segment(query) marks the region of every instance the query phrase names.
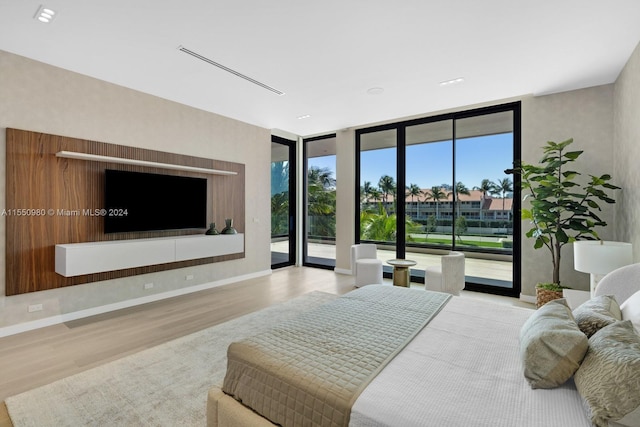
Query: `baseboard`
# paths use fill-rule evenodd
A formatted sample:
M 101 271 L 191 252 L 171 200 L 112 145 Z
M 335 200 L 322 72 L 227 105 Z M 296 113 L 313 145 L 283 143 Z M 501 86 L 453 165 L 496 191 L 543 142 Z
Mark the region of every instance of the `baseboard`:
M 234 283 L 237 282 L 267 276 L 273 273 L 271 269 L 257 272 L 193 286 L 151 295 L 119 302 L 49 317 L 0 328 L 0 338 L 7 336 L 75 320 L 122 309 L 179 296 Z
M 334 268 L 334 272 L 340 274 L 348 275 L 352 275 L 352 273 L 350 269 L 348 269 Z
M 521 301 L 533 304 L 536 304 L 537 302 L 536 296 L 527 295 L 523 294 L 520 294 L 519 298 Z

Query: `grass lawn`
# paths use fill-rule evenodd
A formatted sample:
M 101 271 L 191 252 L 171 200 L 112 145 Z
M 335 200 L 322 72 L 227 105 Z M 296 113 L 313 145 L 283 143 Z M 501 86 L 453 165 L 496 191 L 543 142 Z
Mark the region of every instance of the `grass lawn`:
M 467 246 L 491 248 L 503 248 L 502 243 L 500 242 L 485 242 L 469 240 L 464 240 L 464 238 L 460 244 L 460 240 L 456 239 L 457 245 L 463 245 Z M 422 243 L 443 244 L 447 245 L 451 243 L 451 239 L 425 238 L 419 238 L 415 237 L 411 239 L 411 242 L 418 243 Z

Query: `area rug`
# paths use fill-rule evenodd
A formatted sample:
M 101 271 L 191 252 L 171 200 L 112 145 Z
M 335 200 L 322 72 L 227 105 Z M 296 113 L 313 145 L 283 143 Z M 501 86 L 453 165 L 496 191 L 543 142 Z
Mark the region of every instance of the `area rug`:
M 14 427 L 86 426 L 206 426 L 206 406 L 207 392 L 211 386 L 222 384 L 226 368 L 226 349 L 231 342 L 259 333 L 275 324 L 333 299 L 336 295 L 315 291 L 294 299 L 172 341 L 18 395 L 8 398 L 6 402 Z

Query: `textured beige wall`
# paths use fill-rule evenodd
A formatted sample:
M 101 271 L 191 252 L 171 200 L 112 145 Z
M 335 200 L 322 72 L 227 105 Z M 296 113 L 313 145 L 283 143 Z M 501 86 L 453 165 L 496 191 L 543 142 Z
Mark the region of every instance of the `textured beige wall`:
M 351 129 L 347 130 L 341 130 L 336 132 L 336 176 L 337 180 L 336 201 L 336 209 L 337 213 L 336 224 L 336 271 L 343 273 L 350 272 L 350 246 L 354 243 L 355 237 L 355 225 L 354 221 L 355 213 L 354 186 L 350 183 L 355 183 L 355 131 Z
M 6 185 L 5 180 L 6 128 L 8 127 L 209 158 L 246 164 L 246 235 L 244 259 L 72 287 L 9 297 L 4 296 L 4 274 L 0 274 L 0 327 L 67 313 L 163 292 L 244 275 L 263 274 L 270 270 L 270 195 L 261 184 L 270 180 L 269 162 L 263 160 L 270 158 L 270 131 L 238 121 L 182 105 L 0 51 L 0 171 L 0 207 L 4 207 Z M 5 255 L 5 219 L 0 217 L 0 271 L 4 271 Z M 44 311 L 27 314 L 27 305 L 44 304 Z M 143 283 L 154 282 L 152 291 L 143 290 Z M 186 283 L 185 274 L 195 275 L 194 279 Z
M 640 211 L 640 43 L 630 58 L 615 84 L 614 109 L 614 132 L 616 145 L 614 151 L 614 171 L 622 190 L 618 200 L 619 204 L 616 211 L 616 240 L 631 242 L 634 247 L 634 262 L 640 262 L 640 223 L 637 218 Z
M 522 102 L 522 157 L 525 162 L 536 164 L 542 155 L 540 148 L 549 140 L 560 142 L 570 138 L 574 138 L 572 149 L 584 151 L 575 168 L 584 174 L 600 175 L 606 173 L 613 174 L 613 152 L 614 148 L 613 131 L 613 84 L 596 87 L 546 96 L 525 98 Z M 533 241 L 524 235 L 530 227 L 528 221 L 522 221 L 522 294 L 535 296 L 535 283 L 551 281 L 552 268 L 550 252 L 545 248 L 533 250 Z M 562 251 L 561 274 L 561 283 L 575 289 L 587 290 L 589 286 L 589 275 L 573 270 L 573 247 L 567 244 Z M 601 217 L 610 225 L 596 230 L 602 239 L 609 240 L 614 237 L 614 215 L 615 205 L 604 205 Z M 615 200 L 619 198 L 619 190 L 612 194 Z M 615 184 L 620 181 L 614 175 Z

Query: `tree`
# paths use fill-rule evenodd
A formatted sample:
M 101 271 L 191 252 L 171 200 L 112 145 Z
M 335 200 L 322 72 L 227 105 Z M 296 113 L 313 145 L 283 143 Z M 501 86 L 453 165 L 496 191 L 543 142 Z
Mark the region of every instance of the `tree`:
M 452 191 L 447 194 L 447 198 L 448 197 L 453 195 L 456 203 L 457 209 L 457 214 L 458 218 L 461 214 L 460 209 L 460 203 L 459 196 L 462 194 L 466 195 L 470 195 L 470 192 L 468 188 L 461 182 L 456 182 L 454 187 Z
M 288 234 L 289 230 L 289 191 L 274 194 L 271 198 L 271 235 L 274 236 Z
M 335 211 L 336 203 L 335 186 L 336 182 L 333 173 L 330 169 L 311 166 L 307 172 L 308 214 L 311 220 L 309 226 L 309 233 L 313 235 L 328 237 L 335 237 Z
M 580 239 L 594 240 L 599 238 L 593 227 L 608 225 L 596 213 L 601 210 L 598 200 L 612 205 L 616 201 L 609 197 L 603 189 L 612 190 L 621 188 L 609 183 L 611 176 L 607 174 L 599 176 L 589 175 L 590 179 L 583 185 L 574 181 L 581 174 L 571 169 L 583 151 L 564 151 L 573 142 L 573 138 L 560 143 L 549 141 L 543 149 L 544 154 L 538 166 L 525 163 L 516 164 L 513 172 L 521 175 L 523 192 L 527 191 L 523 200 L 530 199 L 531 209 L 522 209 L 522 219 L 530 219 L 532 228 L 526 232 L 526 236 L 534 239 L 534 249 L 546 248 L 551 252 L 552 272 L 552 283 L 560 287 L 561 250 L 567 244 Z
M 289 197 L 289 161 L 271 162 L 271 232 L 272 236 L 280 235 L 288 233 Z
M 464 216 L 459 216 L 455 221 L 455 233 L 460 241 L 462 244 L 462 240 L 461 236 L 465 234 L 467 231 L 467 225 L 466 220 Z
M 380 241 L 389 242 L 395 242 L 397 235 L 397 218 L 395 214 L 388 214 L 381 204 L 379 204 L 377 212 L 371 211 L 361 212 L 360 217 L 360 235 L 362 240 Z M 405 225 L 408 230 L 418 225 L 405 216 Z M 408 236 L 407 241 L 412 240 Z
M 428 238 L 429 233 L 434 232 L 437 228 L 437 224 L 436 217 L 433 215 L 429 215 L 426 222 L 425 227 L 426 237 Z
M 418 197 L 418 205 L 419 203 L 419 197 L 422 193 L 422 192 L 421 188 L 417 185 L 412 183 L 408 186 L 407 187 L 407 195 L 411 197 L 411 201 L 413 204 L 414 198 L 414 197 Z M 420 216 L 419 215 L 419 209 L 417 205 L 416 210 L 416 217 Z
M 380 190 L 383 195 L 383 203 L 387 203 L 389 195 L 395 195 L 396 189 L 396 184 L 394 178 L 388 175 L 383 175 L 379 181 L 378 186 Z
M 369 202 L 369 198 L 371 195 L 372 188 L 371 183 L 370 181 L 365 181 L 364 184 L 361 189 L 361 196 L 364 200 L 365 204 Z
M 496 184 L 488 179 L 482 179 L 480 186 L 473 187 L 473 190 L 481 191 L 482 195 L 482 203 L 480 211 L 480 220 L 483 220 L 484 205 L 483 203 L 488 193 L 494 193 L 496 188 Z
M 434 200 L 436 203 L 436 220 L 439 216 L 439 201 L 446 198 L 446 194 L 442 191 L 441 187 L 433 186 L 430 190 L 426 190 L 424 194 L 425 194 L 425 200 Z
M 505 212 L 505 202 L 506 194 L 513 191 L 513 184 L 511 178 L 505 177 L 507 178 L 500 179 L 495 186 L 495 193 L 501 194 L 502 202 L 502 211 Z
M 369 191 L 370 196 L 373 201 L 381 201 L 382 195 L 382 193 L 376 188 L 371 188 L 370 193 Z
M 289 161 L 281 161 L 279 162 L 271 162 L 271 195 L 273 195 L 284 192 L 289 190 Z

